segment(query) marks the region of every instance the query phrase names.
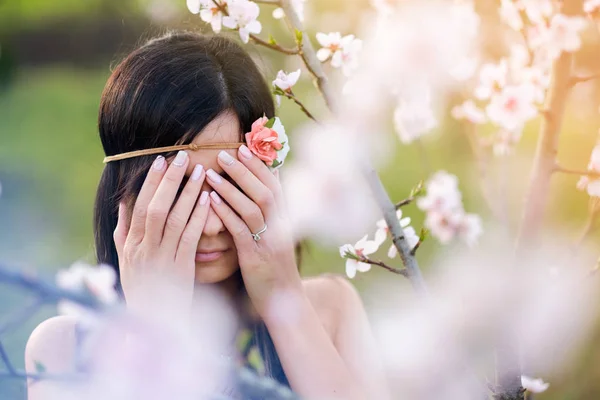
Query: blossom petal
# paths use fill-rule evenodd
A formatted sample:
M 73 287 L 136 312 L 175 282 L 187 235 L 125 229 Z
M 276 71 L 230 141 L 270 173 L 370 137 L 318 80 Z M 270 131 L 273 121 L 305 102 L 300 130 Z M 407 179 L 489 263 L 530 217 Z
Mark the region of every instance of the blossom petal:
M 346 275 L 351 279 L 355 277 L 356 276 L 357 264 L 357 260 L 347 259 L 346 264 Z

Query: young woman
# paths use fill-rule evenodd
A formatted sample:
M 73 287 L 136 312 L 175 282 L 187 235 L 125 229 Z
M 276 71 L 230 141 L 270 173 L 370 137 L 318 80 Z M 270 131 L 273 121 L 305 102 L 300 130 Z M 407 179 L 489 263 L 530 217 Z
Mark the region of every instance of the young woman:
M 208 285 L 220 288 L 231 297 L 246 303 L 253 312 L 239 317 L 252 332 L 266 366 L 266 373 L 304 397 L 318 399 L 384 399 L 388 397 L 386 384 L 360 298 L 347 280 L 331 276 L 302 279 L 299 274 L 294 242 L 289 230 L 277 171 L 272 172 L 259 156 L 242 143 L 257 119 L 274 116 L 274 106 L 269 87 L 248 54 L 234 42 L 221 36 L 205 36 L 188 33 L 173 33 L 150 41 L 126 57 L 114 70 L 102 95 L 99 113 L 99 131 L 105 154 L 109 156 L 100 181 L 95 204 L 95 239 L 98 262 L 115 266 L 120 276 L 119 286 L 130 309 L 140 313 L 167 304 L 180 310 L 190 308 L 195 293 Z M 75 321 L 65 317 L 55 317 L 40 324 L 30 337 L 26 351 L 26 368 L 34 370 L 35 361 L 43 363 L 50 374 L 69 371 L 75 344 Z M 43 400 L 50 397 L 52 383 L 43 381 L 29 387 L 29 400 Z M 161 284 L 178 286 L 177 295 L 161 296 Z M 281 318 L 281 303 L 293 318 Z M 172 151 L 174 145 L 190 145 L 187 150 Z

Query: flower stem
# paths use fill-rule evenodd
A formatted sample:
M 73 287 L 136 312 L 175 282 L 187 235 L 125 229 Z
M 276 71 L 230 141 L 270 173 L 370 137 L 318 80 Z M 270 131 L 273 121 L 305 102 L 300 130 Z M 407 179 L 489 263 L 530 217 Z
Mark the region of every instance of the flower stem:
M 398 268 L 392 267 L 388 265 L 381 261 L 376 261 L 364 256 L 358 257 L 358 259 L 361 262 L 366 263 L 371 265 L 375 265 L 383 268 L 391 272 L 396 274 L 401 275 L 407 278 L 409 277 L 408 274 L 407 270 L 404 268 Z
M 290 91 L 282 91 L 284 96 L 289 99 L 293 100 L 301 109 L 307 116 L 309 118 L 314 121 L 318 123 L 318 121 L 312 114 L 296 96 Z

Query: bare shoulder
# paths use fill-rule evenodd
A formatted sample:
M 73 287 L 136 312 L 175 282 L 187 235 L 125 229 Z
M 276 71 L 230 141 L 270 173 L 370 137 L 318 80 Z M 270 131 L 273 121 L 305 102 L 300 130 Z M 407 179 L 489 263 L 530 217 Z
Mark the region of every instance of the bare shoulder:
M 68 371 L 72 366 L 76 338 L 75 334 L 76 322 L 76 318 L 64 316 L 57 316 L 48 319 L 39 324 L 32 332 L 27 343 L 25 351 L 25 364 L 27 371 L 32 372 L 36 371 L 36 364 L 41 363 L 48 372 L 54 373 Z
M 353 308 L 362 307 L 360 296 L 352 284 L 344 276 L 333 274 L 324 274 L 317 276 L 303 279 L 304 290 L 312 305 L 316 311 L 323 325 L 332 338 L 336 336 L 337 329 L 344 315 L 352 311 Z

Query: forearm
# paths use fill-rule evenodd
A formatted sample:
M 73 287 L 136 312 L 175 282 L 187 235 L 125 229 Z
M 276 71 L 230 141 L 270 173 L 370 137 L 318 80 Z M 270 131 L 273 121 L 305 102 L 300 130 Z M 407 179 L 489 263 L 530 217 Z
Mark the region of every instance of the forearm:
M 291 386 L 293 390 L 303 397 L 309 398 L 332 399 L 363 399 L 367 398 L 364 394 L 336 349 L 312 305 L 303 291 L 285 297 L 274 306 L 269 314 L 263 317 Z

